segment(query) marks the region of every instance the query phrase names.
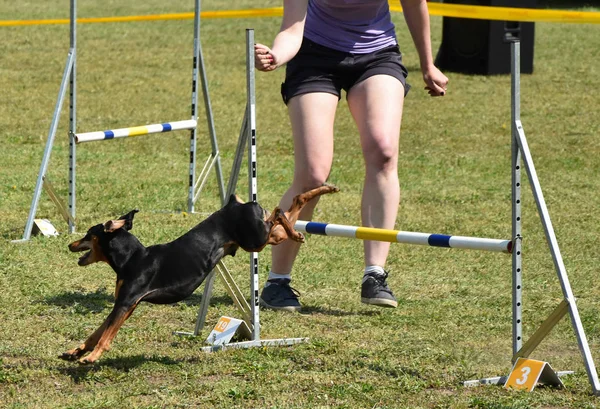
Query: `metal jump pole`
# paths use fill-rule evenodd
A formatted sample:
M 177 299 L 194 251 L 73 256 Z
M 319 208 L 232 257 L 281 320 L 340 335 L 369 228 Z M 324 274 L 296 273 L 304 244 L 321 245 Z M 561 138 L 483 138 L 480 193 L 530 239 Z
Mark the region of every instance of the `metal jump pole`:
M 512 42 L 511 47 L 511 156 L 511 206 L 512 222 L 511 227 L 513 244 L 512 261 L 512 345 L 513 356 L 522 346 L 522 234 L 521 211 L 521 153 L 515 137 L 516 133 L 514 126 L 516 120 L 520 120 L 520 43 Z
M 596 395 L 600 395 L 600 385 L 595 366 L 580 317 L 552 224 L 525 135 L 520 116 L 520 42 L 518 38 L 511 38 L 511 123 L 512 211 L 512 230 L 513 240 L 512 263 L 512 330 L 513 363 L 519 358 L 527 358 L 550 332 L 563 316 L 569 313 L 592 391 Z M 532 192 L 561 287 L 564 299 L 523 345 L 522 326 L 522 267 L 521 256 L 522 246 L 521 215 L 521 168 L 523 161 Z M 507 376 L 503 376 L 465 382 L 466 387 L 481 384 L 501 384 L 507 380 Z M 572 373 L 572 371 L 556 372 L 559 376 Z
M 248 185 L 249 201 L 256 203 L 258 202 L 257 165 L 256 136 L 256 109 L 255 86 L 254 53 L 254 30 L 246 29 L 246 62 L 247 84 L 247 95 L 246 118 L 248 118 L 249 127 L 247 132 L 248 146 Z M 259 289 L 259 257 L 258 252 L 250 252 L 250 265 L 251 309 L 253 326 L 252 329 L 252 341 L 260 340 Z
M 69 123 L 69 182 L 68 213 L 69 217 L 68 222 L 68 233 L 71 234 L 75 232 L 76 196 L 76 142 L 75 140 L 77 111 L 76 110 L 76 86 L 77 60 L 76 55 L 77 45 L 76 0 L 71 0 L 70 15 L 70 47 L 73 51 L 74 56 L 73 65 L 70 77 L 69 96 L 70 94 Z
M 516 144 L 520 153 L 524 162 L 529 181 L 543 227 L 547 243 L 548 243 L 557 275 L 560 282 L 564 299 L 562 304 L 557 307 L 557 315 L 560 315 L 560 311 L 569 312 L 573 329 L 575 333 L 591 387 L 595 395 L 600 394 L 600 385 L 595 366 L 579 314 L 575 299 L 561 254 L 557 240 L 531 155 L 520 118 L 520 108 L 519 101 L 520 97 L 519 80 L 513 80 L 515 91 L 513 97 L 514 104 L 512 127 L 513 144 Z M 552 322 L 546 321 L 522 348 L 519 342 L 519 347 L 513 358 L 528 356 L 550 331 L 553 326 L 560 320 L 560 316 L 552 318 Z M 510 44 L 513 57 L 513 69 L 519 74 L 520 64 L 520 41 L 515 41 Z M 519 162 L 513 168 L 518 171 Z M 560 306 L 567 305 L 568 309 Z M 521 349 L 526 350 L 521 353 Z

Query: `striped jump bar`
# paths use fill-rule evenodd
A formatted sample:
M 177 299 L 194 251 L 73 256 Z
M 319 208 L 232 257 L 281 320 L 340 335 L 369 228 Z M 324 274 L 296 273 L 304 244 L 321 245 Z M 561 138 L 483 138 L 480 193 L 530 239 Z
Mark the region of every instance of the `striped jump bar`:
M 399 231 L 365 227 L 360 227 L 317 222 L 297 221 L 294 226 L 299 232 L 328 236 L 354 238 L 365 240 L 392 242 L 440 247 L 470 249 L 500 252 L 511 253 L 512 249 L 512 240 L 504 240 L 459 236 L 452 236 L 437 234 Z
M 192 120 L 185 120 L 159 124 L 155 124 L 110 130 L 75 134 L 76 143 L 79 143 L 128 137 L 165 132 L 195 128 L 197 124 L 196 120 L 190 119 Z

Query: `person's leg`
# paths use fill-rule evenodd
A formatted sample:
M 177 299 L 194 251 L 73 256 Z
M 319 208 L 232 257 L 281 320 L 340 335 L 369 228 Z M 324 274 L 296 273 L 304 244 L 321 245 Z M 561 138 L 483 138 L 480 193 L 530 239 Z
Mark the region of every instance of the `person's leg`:
M 293 182 L 289 189 L 284 194 L 279 204 L 282 209 L 288 209 L 296 195 L 321 185 L 326 182 L 330 172 L 333 158 L 333 128 L 338 96 L 329 93 L 317 92 L 298 95 L 290 99 L 288 103 L 288 107 L 294 142 L 294 157 L 295 161 Z M 300 243 L 288 240 L 279 245 L 272 247 L 272 261 L 271 270 L 267 284 L 261 295 L 261 302 L 264 306 L 274 309 L 295 311 L 300 309 L 300 305 L 294 292 L 285 288 L 281 289 L 274 287 L 269 290 L 270 284 L 289 286 L 290 275 L 294 261 L 300 248 Z M 313 212 L 318 200 L 314 199 L 304 207 L 300 215 L 300 220 L 311 220 Z
M 374 75 L 354 85 L 348 93 L 348 102 L 350 110 L 359 130 L 366 170 L 361 207 L 362 225 L 387 229 L 394 229 L 400 198 L 400 189 L 397 168 L 399 139 L 404 97 L 404 87 L 398 79 L 388 75 Z M 364 247 L 366 272 L 373 271 L 382 279 L 383 288 L 387 289 L 383 272 L 390 246 L 390 242 L 364 241 Z M 397 303 L 390 290 L 388 295 L 366 297 L 363 290 L 363 302 L 377 305 L 395 307 Z

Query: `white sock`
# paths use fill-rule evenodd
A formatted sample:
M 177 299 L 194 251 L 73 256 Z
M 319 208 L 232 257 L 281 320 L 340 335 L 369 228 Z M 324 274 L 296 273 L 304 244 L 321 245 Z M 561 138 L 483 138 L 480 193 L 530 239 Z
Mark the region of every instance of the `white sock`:
M 280 274 L 274 273 L 271 271 L 269 271 L 269 275 L 266 282 L 265 283 L 265 287 L 271 284 L 269 282 L 268 280 L 275 279 L 286 279 L 291 280 L 291 275 L 290 273 L 286 274 Z
M 365 276 L 368 274 L 380 275 L 384 275 L 385 273 L 384 269 L 382 266 L 374 265 L 369 265 L 371 266 L 366 266 L 364 270 L 363 283 L 366 278 Z

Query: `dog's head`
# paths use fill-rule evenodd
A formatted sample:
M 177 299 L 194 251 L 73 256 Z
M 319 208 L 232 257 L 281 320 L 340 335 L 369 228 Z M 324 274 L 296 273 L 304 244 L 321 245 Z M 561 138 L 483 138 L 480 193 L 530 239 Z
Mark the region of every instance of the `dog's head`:
M 270 228 L 265 221 L 268 217 L 268 213 L 257 202 L 244 202 L 236 195 L 231 195 L 229 201 L 225 207 L 227 214 L 227 218 L 231 221 L 228 233 L 237 245 L 246 251 L 253 251 L 263 248 L 268 239 Z
M 69 244 L 68 247 L 70 251 L 77 252 L 88 251 L 78 260 L 78 265 L 85 266 L 101 261 L 108 262 L 104 249 L 108 248 L 108 244 L 117 236 L 132 229 L 133 225 L 133 217 L 139 210 L 135 209 L 115 220 L 110 220 L 103 224 L 99 224 L 94 226 L 89 229 L 84 237 Z

